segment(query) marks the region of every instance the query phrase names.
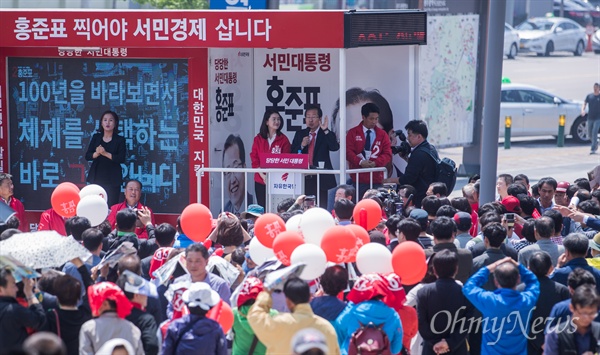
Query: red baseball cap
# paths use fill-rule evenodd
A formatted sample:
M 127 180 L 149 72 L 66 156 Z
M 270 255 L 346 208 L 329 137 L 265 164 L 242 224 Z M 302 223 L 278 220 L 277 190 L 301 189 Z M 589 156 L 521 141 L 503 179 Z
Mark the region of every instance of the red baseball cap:
M 506 208 L 507 212 L 516 213 L 517 213 L 521 212 L 520 203 L 517 197 L 512 196 L 508 196 L 504 198 L 503 198 L 501 202 L 502 205 Z
M 562 181 L 558 183 L 556 191 L 559 192 L 566 192 L 569 187 L 570 187 L 570 183 L 565 181 Z

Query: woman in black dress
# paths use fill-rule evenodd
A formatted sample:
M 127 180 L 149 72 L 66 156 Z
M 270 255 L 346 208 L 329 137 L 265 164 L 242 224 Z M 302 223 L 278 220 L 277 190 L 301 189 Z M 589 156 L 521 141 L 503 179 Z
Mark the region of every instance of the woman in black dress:
M 123 136 L 118 135 L 118 125 L 119 119 L 116 113 L 112 111 L 106 111 L 102 114 L 98 132 L 93 135 L 85 156 L 86 160 L 93 162 L 88 172 L 87 182 L 91 184 L 96 184 L 101 186 L 107 191 L 108 203 L 108 207 L 118 203 L 123 180 L 121 164 L 125 162 L 125 158 L 127 153 L 125 140 Z

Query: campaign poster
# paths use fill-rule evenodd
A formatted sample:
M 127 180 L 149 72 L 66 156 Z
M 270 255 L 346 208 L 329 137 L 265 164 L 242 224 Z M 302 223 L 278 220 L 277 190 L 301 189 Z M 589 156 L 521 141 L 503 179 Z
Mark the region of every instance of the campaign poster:
M 253 78 L 252 74 L 253 66 L 252 49 L 222 48 L 212 48 L 210 52 L 209 85 L 210 95 L 210 123 L 209 127 L 212 167 L 237 168 L 251 168 L 250 151 L 254 134 Z M 247 205 L 254 203 L 253 189 L 254 183 L 254 175 L 250 173 L 246 174 L 242 173 L 226 173 L 222 176 L 218 173 L 210 173 L 211 209 L 215 216 L 221 211 L 226 211 L 238 214 L 246 210 Z M 223 185 L 223 196 L 219 193 Z
M 110 109 L 119 115 L 119 132 L 126 140 L 127 156 L 122 168 L 123 180 L 138 179 L 143 183 L 142 203 L 152 208 L 155 213 L 180 213 L 188 203 L 189 178 L 188 125 L 188 59 L 150 59 L 44 58 L 8 58 L 8 68 L 10 169 L 15 187 L 15 196 L 21 200 L 27 210 L 39 211 L 50 208 L 50 197 L 54 188 L 62 182 L 69 181 L 81 187 L 85 186 L 87 173 L 91 162 L 86 161 L 85 156 L 91 137 L 97 131 L 102 113 Z
M 376 104 L 380 108 L 379 126 L 387 132 L 403 129 L 409 120 L 417 119 L 415 108 L 416 104 L 415 93 L 416 82 L 414 52 L 416 46 L 384 46 L 380 47 L 368 47 L 356 48 L 347 50 L 346 101 L 346 132 L 360 123 L 362 119 L 361 110 L 362 105 L 369 102 Z M 399 171 L 403 172 L 407 163 L 396 154 L 393 158 L 393 165 L 388 173 L 388 177 L 397 177 Z M 392 135 L 392 146 L 397 146 L 401 143 Z M 338 119 L 335 115 L 335 127 L 338 127 Z
M 337 50 L 325 49 L 254 49 L 254 64 L 255 80 L 254 84 L 255 100 L 255 134 L 257 134 L 266 110 L 275 109 L 281 114 L 283 121 L 282 131 L 292 143 L 295 132 L 305 128 L 304 111 L 308 105 L 318 105 L 323 111 L 322 122 L 328 120 L 328 128 L 334 132 L 335 119 L 332 115 L 335 110 L 336 101 L 339 95 L 339 55 Z M 339 151 L 329 153 L 334 169 L 339 168 Z M 273 183 L 280 179 L 272 179 Z

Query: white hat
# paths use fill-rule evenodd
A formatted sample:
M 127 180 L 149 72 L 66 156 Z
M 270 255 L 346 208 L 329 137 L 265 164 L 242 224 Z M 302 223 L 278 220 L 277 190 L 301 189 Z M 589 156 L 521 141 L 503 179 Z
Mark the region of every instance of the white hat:
M 292 349 L 295 354 L 301 354 L 312 349 L 318 349 L 327 354 L 329 350 L 327 346 L 326 341 L 324 334 L 320 331 L 314 328 L 306 328 L 299 331 L 293 336 L 292 341 Z
M 207 283 L 203 282 L 195 282 L 182 294 L 182 299 L 187 306 L 191 308 L 194 307 L 199 307 L 207 311 L 214 306 L 219 303 L 220 297 L 218 293 L 211 289 L 211 288 Z

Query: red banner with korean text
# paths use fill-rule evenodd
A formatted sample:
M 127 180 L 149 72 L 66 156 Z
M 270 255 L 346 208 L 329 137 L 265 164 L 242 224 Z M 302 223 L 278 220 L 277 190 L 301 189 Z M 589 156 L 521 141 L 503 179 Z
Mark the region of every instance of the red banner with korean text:
M 209 205 L 209 188 L 208 175 L 203 173 L 202 190 L 203 201 L 197 201 L 198 181 L 196 174 L 200 168 L 209 167 L 208 137 L 209 123 L 209 109 L 208 72 L 208 49 L 197 49 L 193 57 L 189 59 L 189 125 L 189 145 L 190 167 L 194 168 L 189 170 L 190 177 L 189 184 L 189 195 L 190 203 L 199 202 Z
M 4 29 L 0 35 L 0 43 L 6 47 L 38 46 L 85 47 L 186 47 L 297 48 L 344 48 L 344 24 L 342 11 L 281 12 L 277 11 L 230 11 L 226 13 L 214 11 L 44 11 L 19 10 L 0 10 L 0 21 Z
M 274 168 L 297 169 L 309 169 L 308 154 L 268 154 L 259 154 L 260 164 L 261 168 Z

